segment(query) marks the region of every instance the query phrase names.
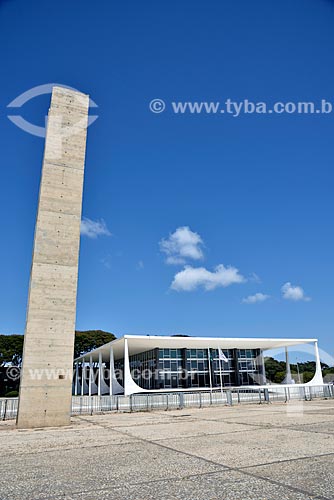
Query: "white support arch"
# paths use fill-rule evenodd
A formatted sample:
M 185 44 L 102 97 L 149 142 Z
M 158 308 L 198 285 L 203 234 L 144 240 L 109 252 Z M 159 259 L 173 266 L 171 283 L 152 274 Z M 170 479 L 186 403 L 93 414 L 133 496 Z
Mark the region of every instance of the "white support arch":
M 146 392 L 148 392 L 146 390 L 138 386 L 131 376 L 128 347 L 128 340 L 125 336 L 124 341 L 124 372 L 123 376 L 124 384 L 124 395 L 127 396 L 135 393 Z
M 96 395 L 98 392 L 98 388 L 95 382 L 95 376 L 94 365 L 92 357 L 92 355 L 90 355 L 89 370 L 89 390 L 88 394 L 91 396 L 92 395 Z
M 110 347 L 110 362 L 109 389 L 109 394 L 112 395 L 122 394 L 124 393 L 124 389 L 118 381 L 115 374 L 114 362 L 114 358 L 113 349 L 111 345 Z
M 316 367 L 316 371 L 314 376 L 312 380 L 305 385 L 317 386 L 325 384 L 324 383 L 322 373 L 321 363 L 318 345 L 318 341 L 314 342 L 315 355 Z
M 99 369 L 98 376 L 98 394 L 100 395 L 104 395 L 109 393 L 109 388 L 104 379 L 104 375 L 103 358 L 102 352 L 99 352 L 99 366 L 98 371 Z

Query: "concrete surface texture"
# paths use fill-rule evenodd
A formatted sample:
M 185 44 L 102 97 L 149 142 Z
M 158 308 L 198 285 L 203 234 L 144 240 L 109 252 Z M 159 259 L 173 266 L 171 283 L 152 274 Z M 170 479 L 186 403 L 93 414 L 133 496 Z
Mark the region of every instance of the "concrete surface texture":
M 73 418 L 69 427 L 51 429 L 17 430 L 12 422 L 0 422 L 0 444 L 2 452 L 0 483 L 0 500 L 77 500 L 81 499 L 98 500 L 114 499 L 121 500 L 216 500 L 329 500 L 334 498 L 334 401 L 318 401 L 291 404 L 250 405 L 237 407 L 217 407 L 145 413 L 114 413 Z
M 89 97 L 78 92 L 60 87 L 54 87 L 49 113 L 37 218 L 36 225 L 27 314 L 18 419 L 19 428 L 67 425 L 70 421 L 71 394 L 78 265 L 83 184 Z

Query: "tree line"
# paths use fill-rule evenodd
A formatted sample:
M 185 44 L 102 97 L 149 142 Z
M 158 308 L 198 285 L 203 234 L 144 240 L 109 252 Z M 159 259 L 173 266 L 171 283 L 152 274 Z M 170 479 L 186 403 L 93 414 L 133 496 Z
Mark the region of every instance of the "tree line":
M 316 365 L 315 361 L 307 361 L 305 362 L 301 362 L 297 364 L 290 363 L 290 368 L 292 377 L 296 383 L 306 383 L 313 379 L 316 369 Z M 286 375 L 286 361 L 279 361 L 271 357 L 265 357 L 265 368 L 267 381 L 274 383 L 282 383 Z M 334 367 L 329 367 L 326 363 L 321 363 L 323 376 L 325 381 L 330 382 L 334 381 Z
M 7 368 L 10 366 L 21 367 L 23 354 L 23 350 L 24 336 L 19 334 L 7 335 L 0 334 L 0 396 L 9 395 L 13 396 L 17 395 L 19 384 L 19 380 L 11 380 L 7 375 Z M 111 333 L 100 330 L 89 330 L 85 331 L 75 331 L 74 358 L 76 358 L 103 345 L 117 338 Z

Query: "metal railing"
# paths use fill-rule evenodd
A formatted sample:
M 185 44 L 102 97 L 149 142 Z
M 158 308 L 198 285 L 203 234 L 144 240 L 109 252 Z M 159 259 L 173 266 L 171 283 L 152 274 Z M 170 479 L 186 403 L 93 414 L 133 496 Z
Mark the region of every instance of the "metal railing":
M 231 406 L 241 404 L 258 404 L 276 402 L 282 402 L 287 403 L 291 400 L 308 401 L 318 398 L 327 399 L 334 398 L 334 385 L 312 386 L 273 386 L 275 385 L 256 388 L 234 388 L 212 391 L 181 392 L 159 393 L 135 394 L 128 396 L 73 396 L 72 403 L 72 414 L 89 414 L 102 413 L 110 411 L 121 411 L 128 412 L 162 410 L 167 410 L 188 408 L 198 408 L 223 405 L 224 406 Z
M 18 398 L 0 398 L 0 420 L 4 420 L 15 419 L 17 414 L 18 402 Z
M 276 402 L 282 402 L 287 403 L 292 400 L 309 401 L 318 398 L 327 399 L 334 398 L 334 388 L 332 384 L 320 386 L 308 386 L 304 385 L 286 386 L 264 386 L 257 388 L 224 388 L 223 390 L 207 391 L 136 394 L 129 396 L 72 396 L 72 415 L 104 413 L 105 412 L 127 412 L 180 409 L 187 408 L 198 408 L 223 405 L 230 406 L 241 404 L 258 404 Z M 0 420 L 16 419 L 18 398 L 0 399 Z

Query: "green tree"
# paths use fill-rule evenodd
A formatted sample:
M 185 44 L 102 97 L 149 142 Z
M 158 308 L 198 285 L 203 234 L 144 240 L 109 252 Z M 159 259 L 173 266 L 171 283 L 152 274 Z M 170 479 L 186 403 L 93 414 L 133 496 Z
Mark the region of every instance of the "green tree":
M 306 383 L 312 380 L 313 376 L 314 378 L 315 371 L 303 371 L 301 374 L 301 379 L 302 383 Z
M 75 337 L 74 358 L 79 357 L 85 353 L 93 350 L 117 338 L 111 333 L 100 330 L 89 330 L 87 331 L 75 331 Z
M 111 333 L 100 330 L 89 330 L 87 331 L 76 331 L 75 336 L 74 357 L 77 357 L 117 338 Z M 0 366 L 4 366 L 8 364 L 16 366 L 21 366 L 23 353 L 23 349 L 24 335 L 0 335 Z
M 24 336 L 22 335 L 12 334 L 14 335 L 0 335 L 0 366 L 5 366 L 3 365 L 10 364 L 16 366 L 20 366 L 22 361 L 23 348 L 23 344 Z
M 334 367 L 330 367 L 332 368 L 325 368 L 323 371 L 324 382 L 327 383 L 329 383 L 334 382 Z
M 265 360 L 265 367 L 266 377 L 268 382 L 276 382 L 275 377 L 278 372 L 285 372 L 286 367 L 286 363 L 281 361 L 281 362 L 271 357 L 266 357 Z
M 275 383 L 280 384 L 284 381 L 286 374 L 285 370 L 283 371 L 278 371 L 274 374 L 273 381 Z

